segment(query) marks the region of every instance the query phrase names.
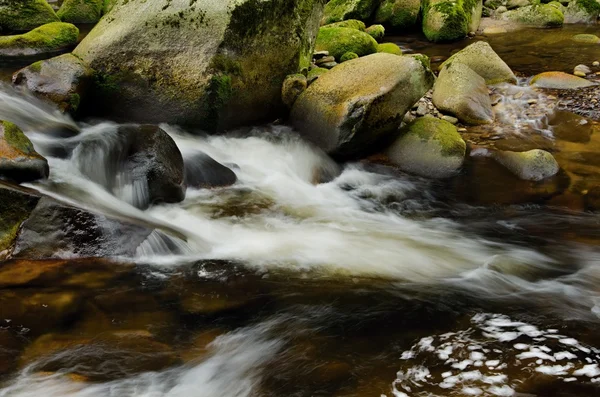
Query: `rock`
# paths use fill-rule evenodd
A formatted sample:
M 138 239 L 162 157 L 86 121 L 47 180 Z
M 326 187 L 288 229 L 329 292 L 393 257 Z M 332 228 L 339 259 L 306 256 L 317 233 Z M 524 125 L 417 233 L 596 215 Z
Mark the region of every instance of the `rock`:
M 331 69 L 338 65 L 338 63 L 336 62 L 328 62 L 323 64 L 320 66 L 328 70 Z
M 346 52 L 340 59 L 340 63 L 345 62 L 350 60 L 359 58 L 358 54 L 351 52 Z
M 36 152 L 31 142 L 23 132 L 15 125 L 6 121 L 0 121 L 0 179 L 10 180 L 19 183 L 48 178 L 49 170 L 48 161 Z
M 416 111 L 417 116 L 425 116 L 428 112 L 427 104 L 425 102 L 420 102 Z
M 80 105 L 85 99 L 88 90 L 91 85 L 91 81 L 93 76 L 93 71 L 88 67 L 78 58 L 71 54 L 66 54 L 46 60 L 39 61 L 15 73 L 13 77 L 13 84 L 26 89 L 38 97 L 49 101 L 56 104 L 62 112 L 76 113 Z
M 298 98 L 291 112 L 291 123 L 306 137 L 326 152 L 342 156 L 356 156 L 369 150 L 369 146 L 382 138 L 394 133 L 406 112 L 428 91 L 433 83 L 434 77 L 429 67 L 428 59 L 421 55 L 400 57 L 392 54 L 378 53 L 343 63 L 317 80 Z
M 387 53 L 397 55 L 402 55 L 402 51 L 400 47 L 393 43 L 382 43 L 377 46 L 377 52 L 380 53 Z
M 73 157 L 81 172 L 89 178 L 138 208 L 144 209 L 154 203 L 173 203 L 182 201 L 185 197 L 184 167 L 182 155 L 171 137 L 161 128 L 151 125 L 121 125 L 113 139 L 108 140 L 103 136 L 96 139 L 83 140 L 74 152 Z
M 562 72 L 544 72 L 533 77 L 533 78 L 529 84 L 540 88 L 559 89 L 575 89 L 588 87 L 596 85 L 594 83 L 585 79 Z
M 428 40 L 435 42 L 442 42 L 458 40 L 467 36 L 469 32 L 477 31 L 481 19 L 482 9 L 482 0 L 430 0 L 423 3 L 422 14 L 423 20 L 422 25 L 423 31 Z
M 459 120 L 455 117 L 450 116 L 446 115 L 445 115 L 441 117 L 441 119 L 454 125 L 458 123 Z
M 600 4 L 595 0 L 571 0 L 569 3 L 564 12 L 564 23 L 573 24 L 596 24 L 600 13 Z
M 206 154 L 202 152 L 196 152 L 184 158 L 185 170 L 185 180 L 188 187 L 199 188 L 209 188 L 229 186 L 235 184 L 237 180 L 237 176 L 232 170 L 216 161 Z
M 591 64 L 593 65 L 591 66 L 598 67 L 600 66 L 600 61 L 595 61 Z
M 579 77 L 584 77 L 588 74 L 592 72 L 590 68 L 588 66 L 584 65 L 580 64 L 582 65 L 577 65 L 574 69 L 574 74 L 580 76 L 578 75 L 583 75 Z
M 64 0 L 61 7 L 57 13 L 58 16 L 62 21 L 76 24 L 97 23 L 101 18 L 104 6 L 104 0 Z
M 331 56 L 326 56 L 321 58 L 316 61 L 316 65 L 318 66 L 326 63 L 335 62 L 335 57 Z
M 326 5 L 323 16 L 321 20 L 321 25 L 324 25 L 349 19 L 368 20 L 374 12 L 378 2 L 375 0 L 331 0 Z
M 28 218 L 40 199 L 40 195 L 35 191 L 15 186 L 10 185 L 0 181 L 0 259 L 4 258 L 12 251 L 12 247 L 16 239 L 22 223 Z
M 282 89 L 282 97 L 283 103 L 287 106 L 291 108 L 293 104 L 297 98 L 307 87 L 307 79 L 304 75 L 300 74 L 295 74 L 286 77 L 283 84 Z
M 0 3 L 0 31 L 4 30 L 13 31 L 28 31 L 48 23 L 59 22 L 60 20 L 50 5 L 44 0 L 5 0 Z
M 35 55 L 65 50 L 77 43 L 79 31 L 74 25 L 60 22 L 55 22 L 43 25 L 29 32 L 20 35 L 4 36 L 0 36 L 0 57 L 18 57 Z
M 319 60 L 325 57 L 327 57 L 329 56 L 329 52 L 327 51 L 315 51 L 313 54 L 313 59 L 318 61 Z
M 548 116 L 548 124 L 554 136 L 559 139 L 564 141 L 580 143 L 587 143 L 589 142 L 593 132 L 593 123 L 584 117 L 565 111 L 555 111 L 554 113 Z
M 316 50 L 321 51 L 326 50 L 339 61 L 344 54 L 348 52 L 353 52 L 360 56 L 368 55 L 377 52 L 377 42 L 368 34 L 355 29 L 345 28 L 336 28 L 322 27 L 319 32 L 316 42 Z
M 373 25 L 366 29 L 366 33 L 367 33 L 373 37 L 376 41 L 380 41 L 385 35 L 385 28 L 381 25 Z
M 531 4 L 529 0 L 508 0 L 507 4 L 506 5 L 507 9 L 509 10 L 521 7 L 529 6 Z
M 409 30 L 417 26 L 421 7 L 421 0 L 383 0 L 376 11 L 375 20 L 378 23 L 382 23 L 398 30 Z
M 329 69 L 318 67 L 314 68 L 311 68 L 308 73 L 307 80 L 309 86 L 311 84 L 323 74 L 329 71 L 327 70 Z
M 426 116 L 416 120 L 401 130 L 401 136 L 387 149 L 386 153 L 392 162 L 400 167 L 404 171 L 431 178 L 445 178 L 455 175 L 463 165 L 466 149 L 466 145 L 454 126 L 447 122 L 431 116 Z
M 365 23 L 359 20 L 355 19 L 348 19 L 350 20 L 346 20 L 329 24 L 328 24 L 322 27 L 340 27 L 349 28 L 357 30 L 364 32 L 366 32 L 366 27 Z
M 564 21 L 564 16 L 562 12 L 554 7 L 546 4 L 539 4 L 520 8 L 515 10 L 508 11 L 502 14 L 502 19 L 518 23 L 526 26 L 543 28 L 558 27 L 562 26 Z
M 501 6 L 503 2 L 500 0 L 485 0 L 483 4 L 486 7 L 490 9 L 494 10 Z
M 172 123 L 197 126 L 208 131 L 224 130 L 244 125 L 273 120 L 284 115 L 286 110 L 281 98 L 281 87 L 286 76 L 309 68 L 323 5 L 322 0 L 300 0 L 296 1 L 262 0 L 259 7 L 255 0 L 231 0 L 225 1 L 203 0 L 171 0 L 166 2 L 117 1 L 107 17 L 102 19 L 73 52 L 98 73 L 94 89 L 97 114 L 143 123 Z
M 440 73 L 434 85 L 432 99 L 433 103 L 441 112 L 445 112 L 454 115 L 463 122 L 476 125 L 492 123 L 494 119 L 491 102 L 485 80 L 466 65 L 461 63 L 451 62 L 453 63 L 447 63 Z
M 516 77 L 508 65 L 497 55 L 489 44 L 482 41 L 480 41 L 468 46 L 452 56 L 442 64 L 442 68 L 453 63 L 461 63 L 467 66 L 485 79 L 485 83 L 490 85 L 503 82 L 516 83 L 517 81 Z
M 577 34 L 572 37 L 572 40 L 577 42 L 591 44 L 599 44 L 600 42 L 600 37 L 597 36 L 592 34 Z
M 495 14 L 500 15 L 508 11 L 507 7 L 503 6 L 499 6 L 495 11 L 496 11 Z
M 505 167 L 514 174 L 523 180 L 534 181 L 539 181 L 553 176 L 557 174 L 560 168 L 558 164 L 550 152 L 539 149 L 535 149 L 526 152 L 496 151 L 492 153 L 492 158 Z

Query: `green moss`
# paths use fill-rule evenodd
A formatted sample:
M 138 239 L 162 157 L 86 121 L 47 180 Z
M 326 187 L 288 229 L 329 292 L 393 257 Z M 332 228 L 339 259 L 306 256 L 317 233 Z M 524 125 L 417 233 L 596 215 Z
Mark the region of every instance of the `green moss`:
M 314 67 L 309 70 L 308 74 L 307 79 L 310 83 L 323 74 L 328 72 L 329 70 L 325 68 L 318 67 Z
M 423 32 L 430 41 L 439 42 L 444 42 L 453 41 L 464 38 L 469 32 L 474 10 L 476 10 L 478 4 L 478 0 L 455 0 L 439 1 L 425 0 L 423 7 Z
M 599 3 L 595 0 L 575 0 L 579 6 L 581 8 L 585 10 L 588 14 L 597 16 L 600 15 L 600 3 Z
M 347 52 L 340 58 L 340 62 L 345 62 L 350 60 L 359 58 L 359 57 L 356 53 L 352 52 Z
M 205 110 L 204 108 L 205 114 L 204 120 L 209 131 L 218 129 L 221 113 L 229 101 L 233 93 L 232 80 L 230 76 L 225 74 L 217 74 L 212 77 L 206 91 L 206 97 L 204 102 Z
M 592 34 L 577 34 L 572 37 L 572 40 L 578 42 L 583 43 L 596 44 L 600 43 L 600 37 L 597 36 Z
M 65 0 L 62 5 L 57 14 L 60 19 L 65 22 L 76 23 L 94 23 L 98 22 L 102 14 L 103 9 L 105 5 L 103 0 Z
M 322 27 L 342 27 L 354 29 L 362 31 L 366 31 L 366 27 L 365 23 L 359 20 L 354 19 L 351 19 L 343 21 L 329 24 L 328 24 Z
M 367 33 L 372 36 L 375 40 L 379 41 L 384 38 L 385 32 L 385 28 L 381 25 L 373 25 L 366 29 L 366 33 Z
M 396 44 L 392 43 L 383 43 L 378 45 L 377 50 L 378 53 L 387 53 L 397 55 L 402 55 L 402 50 Z
M 48 23 L 60 21 L 50 5 L 44 0 L 7 0 L 0 2 L 0 30 L 5 29 L 15 31 L 27 31 Z
M 466 145 L 458 133 L 455 126 L 448 122 L 431 116 L 425 116 L 417 119 L 403 129 L 403 133 L 411 133 L 420 138 L 424 142 L 434 140 L 438 142 L 440 146 L 442 155 L 447 156 L 465 156 Z
M 376 0 L 332 0 L 327 3 L 324 11 L 323 24 L 328 24 L 345 20 L 351 19 L 368 20 L 373 13 L 377 4 Z
M 69 101 L 70 109 L 72 112 L 76 112 L 78 109 L 81 103 L 81 98 L 79 94 L 75 93 L 70 96 Z
M 423 54 L 413 54 L 409 56 L 415 59 L 420 62 L 424 69 L 429 73 L 433 73 L 431 70 L 431 66 L 430 59 L 429 57 Z
M 24 34 L 9 36 L 0 36 L 0 50 L 5 49 L 11 50 L 26 49 L 34 50 L 37 52 L 58 50 L 76 44 L 78 39 L 79 31 L 74 25 L 66 23 L 57 22 L 44 25 Z
M 103 14 L 107 14 L 110 10 L 111 11 L 114 6 L 116 2 L 116 0 L 104 0 L 103 5 Z M 190 6 L 192 5 L 194 4 L 190 4 Z
M 4 138 L 9 145 L 17 149 L 25 154 L 31 154 L 35 152 L 33 145 L 27 137 L 21 130 L 21 129 L 14 124 L 7 121 L 3 121 L 1 122 L 4 132 Z
M 554 7 L 547 4 L 542 4 L 538 5 L 535 5 L 524 7 L 509 11 L 503 14 L 501 18 L 529 26 L 540 27 L 559 27 L 563 25 L 564 21 L 564 16 L 562 12 Z
M 39 197 L 34 195 L 25 194 L 11 188 L 0 185 L 0 214 L 3 214 L 0 217 L 0 252 L 12 246 L 18 234 L 21 225 L 28 217 L 39 201 Z
M 29 66 L 29 67 L 32 72 L 39 73 L 41 72 L 42 66 L 43 65 L 42 61 L 37 61 Z
M 316 51 L 327 51 L 339 61 L 346 52 L 355 52 L 359 57 L 377 52 L 377 42 L 369 34 L 352 29 L 346 28 L 330 28 L 322 27 L 319 31 L 316 43 Z
M 396 29 L 410 29 L 416 26 L 418 20 L 421 7 L 420 6 L 420 1 L 416 0 L 384 0 L 381 4 L 376 13 L 375 20 L 380 23 L 384 23 Z

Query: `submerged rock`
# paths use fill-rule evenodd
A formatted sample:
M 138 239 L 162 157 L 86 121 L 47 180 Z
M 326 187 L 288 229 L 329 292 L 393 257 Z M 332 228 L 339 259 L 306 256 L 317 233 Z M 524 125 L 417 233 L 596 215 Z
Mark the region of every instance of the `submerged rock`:
M 328 51 L 331 56 L 335 57 L 336 60 L 340 61 L 342 56 L 348 52 L 353 52 L 360 56 L 368 55 L 377 52 L 377 41 L 370 35 L 364 32 L 349 28 L 337 28 L 323 27 L 320 28 L 315 47 L 317 51 Z
M 502 13 L 502 19 L 518 23 L 527 26 L 544 28 L 559 27 L 563 25 L 564 19 L 563 13 L 555 7 L 545 4 L 539 4 L 520 8 Z
M 494 117 L 491 101 L 485 80 L 466 65 L 461 63 L 453 62 L 447 64 L 442 70 L 434 85 L 432 99 L 433 104 L 441 111 L 454 115 L 464 123 L 476 125 L 493 123 Z
M 592 44 L 599 44 L 600 42 L 600 37 L 597 36 L 592 34 L 577 34 L 572 37 L 572 40 L 576 42 Z
M 13 77 L 13 84 L 17 86 L 25 88 L 38 97 L 49 101 L 56 104 L 62 112 L 76 113 L 81 103 L 85 98 L 93 76 L 93 71 L 88 67 L 78 58 L 71 54 L 65 54 L 60 56 L 46 60 L 37 62 L 15 73 Z
M 468 46 L 452 56 L 442 64 L 442 68 L 453 63 L 460 63 L 464 64 L 484 78 L 486 84 L 495 84 L 504 82 L 513 83 L 517 82 L 516 77 L 508 65 L 497 55 L 489 44 L 483 41 L 480 41 Z
M 184 158 L 185 170 L 185 181 L 188 187 L 199 188 L 208 188 L 230 186 L 237 182 L 237 175 L 229 168 L 216 161 L 205 153 L 200 152 L 195 153 Z
M 560 168 L 557 162 L 554 158 L 551 153 L 540 149 L 536 149 L 525 152 L 497 151 L 492 153 L 492 158 L 505 167 L 514 174 L 523 180 L 534 181 L 539 181 L 553 176 L 557 174 Z
M 343 63 L 319 78 L 298 98 L 291 112 L 291 123 L 306 137 L 328 153 L 343 156 L 356 156 L 369 151 L 372 144 L 394 132 L 400 124 L 405 113 L 431 88 L 434 78 L 425 56 L 398 56 L 390 54 L 378 53 Z
M 99 73 L 95 86 L 97 111 L 118 118 L 145 123 L 163 122 L 197 126 L 209 131 L 223 130 L 249 124 L 272 120 L 285 114 L 285 106 L 281 99 L 281 87 L 285 77 L 309 67 L 323 6 L 322 0 L 266 0 L 258 2 L 251 0 L 172 0 L 166 3 L 155 1 L 119 1 L 105 18 L 101 20 L 75 50 L 74 54 Z
M 482 0 L 429 0 L 424 2 L 422 9 L 422 14 L 423 20 L 422 24 L 423 32 L 429 41 L 438 42 L 452 41 L 464 38 L 471 32 L 477 31 L 481 19 L 482 9 Z
M 438 119 L 432 116 L 426 116 L 412 122 L 401 130 L 401 136 L 387 149 L 386 153 L 391 161 L 405 171 L 426 177 L 437 178 L 445 178 L 455 175 L 463 165 L 466 151 L 466 145 L 455 126 L 446 121 Z
M 533 78 L 529 84 L 540 88 L 559 89 L 575 89 L 589 87 L 596 85 L 595 83 L 577 76 L 562 72 L 544 72 L 533 77 Z
M 326 5 L 321 23 L 323 25 L 350 19 L 366 20 L 370 18 L 378 4 L 378 0 L 331 0 Z
M 15 31 L 28 31 L 36 28 L 42 25 L 54 22 L 59 22 L 60 20 L 52 8 L 46 0 L 4 0 L 0 2 L 0 31 L 4 30 Z
M 0 121 L 0 179 L 10 180 L 18 183 L 31 181 L 48 178 L 49 170 L 48 161 L 36 152 L 31 142 L 23 132 L 15 125 L 6 121 Z
M 86 23 L 97 23 L 100 19 L 102 15 L 105 0 L 64 0 L 61 7 L 57 13 L 58 17 L 64 22 L 83 24 Z
M 569 3 L 564 12 L 564 23 L 575 24 L 596 24 L 600 13 L 600 3 L 595 0 L 571 0 Z
M 375 17 L 375 22 L 382 23 L 396 29 L 401 30 L 411 29 L 417 26 L 421 8 L 421 0 L 383 0 L 377 10 Z
M 24 34 L 8 36 L 0 36 L 0 57 L 20 57 L 55 52 L 67 49 L 77 43 L 79 32 L 78 28 L 71 24 L 59 22 L 55 22 L 44 25 Z

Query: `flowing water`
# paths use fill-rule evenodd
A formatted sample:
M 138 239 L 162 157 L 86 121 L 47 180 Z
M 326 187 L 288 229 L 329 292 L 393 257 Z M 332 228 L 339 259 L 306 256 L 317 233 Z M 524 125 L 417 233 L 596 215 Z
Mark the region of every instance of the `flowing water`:
M 147 193 L 124 175 L 109 193 L 100 182 L 116 164 L 109 164 L 101 148 L 110 146 L 119 125 L 104 121 L 75 122 L 34 99 L 3 87 L 0 93 L 0 118 L 18 122 L 50 164 L 50 180 L 26 185 L 70 204 L 112 217 L 153 226 L 170 236 L 151 234 L 132 255 L 93 259 L 72 259 L 72 252 L 60 251 L 53 261 L 8 261 L 0 267 L 0 397 L 56 397 L 431 396 L 587 396 L 600 395 L 600 216 L 583 210 L 587 191 L 600 182 L 594 155 L 600 152 L 597 122 L 557 112 L 548 96 L 526 87 L 526 78 L 519 87 L 498 87 L 499 103 L 495 111 L 500 122 L 486 130 L 470 129 L 464 137 L 477 147 L 461 175 L 448 181 L 424 180 L 375 162 L 337 164 L 282 125 L 261 126 L 220 136 L 204 136 L 163 124 L 186 158 L 200 150 L 236 171 L 238 183 L 219 189 L 189 189 L 183 203 L 158 205 L 142 211 L 132 205 Z M 514 147 L 546 147 L 555 153 L 564 171 L 558 177 L 540 184 L 519 181 L 485 157 L 486 149 Z M 81 129 L 77 136 L 51 137 L 46 131 Z M 529 100 L 536 99 L 539 111 L 524 111 Z M 82 150 L 91 141 L 97 151 Z

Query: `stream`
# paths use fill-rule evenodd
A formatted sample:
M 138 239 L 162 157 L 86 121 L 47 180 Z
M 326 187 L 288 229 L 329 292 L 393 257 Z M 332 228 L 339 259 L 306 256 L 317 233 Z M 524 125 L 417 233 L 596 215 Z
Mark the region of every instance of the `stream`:
M 496 87 L 501 102 L 495 114 L 502 123 L 487 130 L 469 129 L 463 136 L 472 145 L 505 149 L 539 147 L 553 151 L 562 169 L 560 176 L 545 183 L 521 182 L 485 157 L 472 157 L 459 177 L 441 181 L 414 177 L 377 161 L 338 164 L 298 137 L 290 127 L 277 124 L 254 127 L 220 136 L 201 135 L 173 125 L 160 125 L 174 140 L 185 158 L 199 150 L 233 169 L 239 181 L 228 188 L 188 189 L 185 201 L 141 210 L 131 204 L 144 193 L 124 179 L 113 194 L 94 181 L 112 165 L 98 152 L 78 150 L 84 141 L 107 145 L 120 125 L 106 120 L 74 121 L 34 99 L 0 86 L 0 118 L 18 123 L 50 165 L 50 179 L 24 185 L 69 204 L 113 217 L 156 226 L 168 239 L 151 234 L 131 256 L 103 254 L 98 259 L 72 259 L 73 251 L 57 252 L 53 261 L 9 261 L 0 268 L 0 397 L 125 397 L 376 396 L 600 396 L 600 215 L 585 210 L 585 193 L 600 182 L 600 125 L 596 121 L 554 109 L 552 99 L 526 86 L 529 76 L 547 70 L 571 71 L 575 65 L 600 60 L 600 46 L 581 45 L 572 56 L 555 50 L 555 44 L 588 28 L 566 28 L 562 30 L 511 33 L 488 41 L 521 78 L 519 87 Z M 443 57 L 471 42 L 424 47 L 418 37 L 391 38 L 405 49 Z M 56 126 L 70 126 L 81 130 L 75 137 L 53 138 L 42 132 Z M 7 80 L 15 65 L 2 65 L 0 79 Z M 9 285 L 16 276 L 32 281 L 15 289 Z M 17 324 L 8 315 L 29 311 Z M 530 99 L 535 100 L 537 111 L 523 111 Z M 315 174 L 325 181 L 315 184 Z

